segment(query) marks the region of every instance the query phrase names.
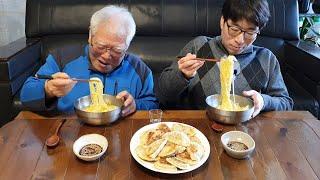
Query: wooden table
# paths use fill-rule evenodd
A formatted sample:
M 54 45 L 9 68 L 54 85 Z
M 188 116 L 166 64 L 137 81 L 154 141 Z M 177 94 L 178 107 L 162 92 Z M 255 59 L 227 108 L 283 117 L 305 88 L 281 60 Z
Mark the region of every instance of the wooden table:
M 188 173 L 177 175 L 170 175 L 153 172 L 143 167 L 134 160 L 130 153 L 129 144 L 132 135 L 140 128 L 148 124 L 147 111 L 141 111 L 112 125 L 96 127 L 86 125 L 80 122 L 75 115 L 66 115 L 47 117 L 28 112 L 21 112 L 15 119 L 0 129 L 0 179 L 118 179 L 161 179 L 165 178 L 176 179 L 282 179 L 320 179 L 320 122 L 307 112 L 272 112 L 261 114 L 248 123 L 235 126 L 225 126 L 223 131 L 238 130 L 250 133 L 256 143 L 256 148 L 251 157 L 243 160 L 237 160 L 229 157 L 223 149 L 220 140 L 221 133 L 214 132 L 210 127 L 212 123 L 206 116 L 205 111 L 164 111 L 164 121 L 177 121 L 192 125 L 202 131 L 210 142 L 211 150 L 208 160 L 200 168 Z M 93 162 L 85 162 L 76 158 L 72 151 L 73 142 L 80 136 L 89 133 L 96 133 L 104 135 L 109 140 L 109 146 L 107 152 L 100 160 Z M 47 148 L 44 144 L 45 140 L 54 131 L 59 119 L 68 118 L 61 130 L 61 139 L 60 145 L 53 149 Z

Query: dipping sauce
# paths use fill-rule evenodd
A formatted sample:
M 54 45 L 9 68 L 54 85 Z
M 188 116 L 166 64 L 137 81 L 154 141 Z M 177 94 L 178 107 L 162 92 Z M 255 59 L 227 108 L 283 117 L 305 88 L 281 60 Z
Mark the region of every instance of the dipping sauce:
M 96 155 L 102 152 L 102 147 L 97 144 L 88 144 L 83 147 L 81 149 L 79 153 L 80 155 L 85 156 L 91 156 Z
M 247 146 L 243 143 L 235 141 L 231 141 L 229 142 L 228 142 L 227 146 L 232 149 L 238 151 L 243 151 L 248 149 L 248 146 Z

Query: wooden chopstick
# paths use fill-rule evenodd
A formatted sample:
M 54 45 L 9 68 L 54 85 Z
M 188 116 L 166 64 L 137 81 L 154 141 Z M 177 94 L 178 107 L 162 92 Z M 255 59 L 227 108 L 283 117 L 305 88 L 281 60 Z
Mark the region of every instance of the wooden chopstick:
M 205 58 L 204 58 L 195 58 L 195 60 L 205 61 L 214 62 L 220 62 L 220 59 Z M 180 59 L 184 57 L 185 56 L 177 56 L 177 59 Z

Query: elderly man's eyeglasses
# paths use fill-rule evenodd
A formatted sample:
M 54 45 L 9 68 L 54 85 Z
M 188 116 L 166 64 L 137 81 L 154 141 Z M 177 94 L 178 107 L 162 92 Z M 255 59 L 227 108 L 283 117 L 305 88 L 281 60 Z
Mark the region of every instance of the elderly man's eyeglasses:
M 111 56 L 116 57 L 122 56 L 125 53 L 126 49 L 125 47 L 108 47 L 104 45 L 97 43 L 95 43 L 91 42 L 90 44 L 95 52 L 99 54 L 103 54 L 107 52 L 109 52 Z
M 247 31 L 243 30 L 239 27 L 237 26 L 229 25 L 227 21 L 226 20 L 226 24 L 228 28 L 228 33 L 230 36 L 235 37 L 241 34 L 242 33 L 244 33 L 244 38 L 248 40 L 252 40 L 255 39 L 260 32 L 259 30 L 251 31 Z

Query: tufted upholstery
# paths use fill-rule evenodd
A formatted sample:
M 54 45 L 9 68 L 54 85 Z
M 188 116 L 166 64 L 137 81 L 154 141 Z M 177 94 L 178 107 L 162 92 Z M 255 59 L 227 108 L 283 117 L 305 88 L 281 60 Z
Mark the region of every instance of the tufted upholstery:
M 219 22 L 223 0 L 125 0 L 115 1 L 93 0 L 88 1 L 82 0 L 27 0 L 26 13 L 26 36 L 28 40 L 41 40 L 33 44 L 26 53 L 28 58 L 14 60 L 0 65 L 0 69 L 3 68 L 8 71 L 0 71 L 0 79 L 4 78 L 9 82 L 6 86 L 9 96 L 15 96 L 14 105 L 14 109 L 19 109 L 19 90 L 24 80 L 34 72 L 44 61 L 48 53 L 58 47 L 75 44 L 86 44 L 88 36 L 89 20 L 93 12 L 109 4 L 115 4 L 127 7 L 132 13 L 137 25 L 137 30 L 136 35 L 131 44 L 129 51 L 138 55 L 150 66 L 153 71 L 155 80 L 155 91 L 159 91 L 157 84 L 157 80 L 162 70 L 170 64 L 183 46 L 195 36 L 202 35 L 215 36 L 220 34 Z M 279 60 L 283 71 L 284 77 L 291 77 L 286 70 L 288 60 L 285 53 L 286 41 L 298 41 L 298 6 L 296 0 L 268 0 L 272 17 L 254 44 L 266 47 L 273 51 Z M 314 109 L 310 112 L 317 114 L 319 110 L 318 102 L 310 93 L 293 80 L 293 84 L 302 87 L 296 92 L 296 87 L 291 87 L 292 77 L 290 81 L 291 84 L 287 84 L 290 92 L 299 98 L 293 97 L 297 106 L 294 106 L 300 109 Z

